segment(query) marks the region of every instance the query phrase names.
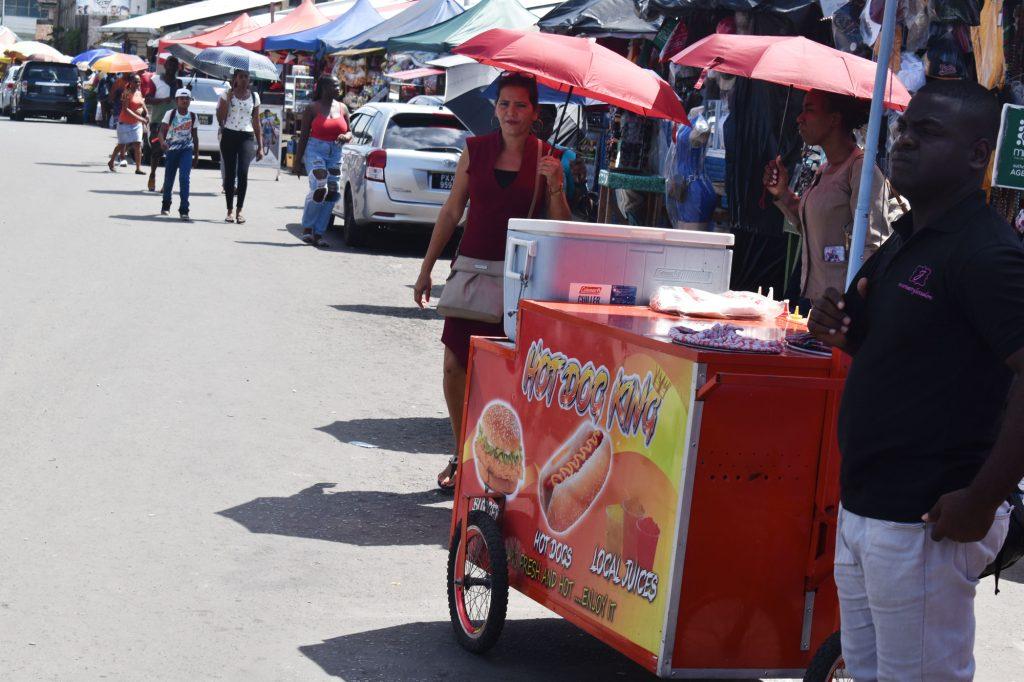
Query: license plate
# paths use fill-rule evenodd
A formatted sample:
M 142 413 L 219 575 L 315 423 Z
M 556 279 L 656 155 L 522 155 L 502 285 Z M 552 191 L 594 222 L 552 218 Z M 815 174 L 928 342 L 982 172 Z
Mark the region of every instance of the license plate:
M 212 124 L 212 114 L 198 114 L 197 116 L 199 124 L 204 125 L 208 125 Z
M 430 182 L 431 188 L 440 190 L 449 191 L 452 189 L 454 182 L 454 174 L 450 173 L 430 173 Z

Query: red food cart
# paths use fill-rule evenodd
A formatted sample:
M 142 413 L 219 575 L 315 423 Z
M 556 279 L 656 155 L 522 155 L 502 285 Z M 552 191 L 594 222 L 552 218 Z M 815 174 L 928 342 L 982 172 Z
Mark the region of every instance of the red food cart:
M 666 335 L 681 319 L 644 308 L 523 301 L 516 343 L 475 337 L 471 348 L 448 569 L 449 606 L 456 637 L 465 648 L 481 652 L 495 643 L 503 624 L 510 585 L 661 677 L 801 677 L 829 679 L 842 672 L 836 632 L 840 618 L 831 570 L 838 496 L 838 459 L 835 424 L 845 367 L 839 357 L 817 357 L 788 351 L 776 356 L 707 351 L 673 344 Z M 794 325 L 782 319 L 748 326 L 766 337 L 783 334 Z

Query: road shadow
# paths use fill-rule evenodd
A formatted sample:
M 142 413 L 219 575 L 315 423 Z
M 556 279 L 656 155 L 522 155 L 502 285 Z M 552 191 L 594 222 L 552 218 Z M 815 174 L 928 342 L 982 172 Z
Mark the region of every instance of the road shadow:
M 1005 580 L 1021 584 L 1024 584 L 1024 559 L 1017 561 L 1016 564 L 1001 572 L 1000 576 L 1000 580 Z
M 390 306 L 366 304 L 341 304 L 329 306 L 339 311 L 404 319 L 436 320 L 441 319 L 434 308 L 426 308 L 422 309 L 412 304 L 408 306 Z
M 385 450 L 422 454 L 451 454 L 455 448 L 450 422 L 447 418 L 407 417 L 408 418 L 372 419 L 356 419 L 336 422 L 316 429 L 332 436 L 344 443 L 355 441 L 371 444 Z
M 235 244 L 252 245 L 257 245 L 288 248 L 293 247 L 298 247 L 309 246 L 303 243 L 286 243 L 278 242 L 256 241 L 235 240 Z
M 432 284 L 431 289 L 431 300 L 438 300 L 443 292 L 445 284 Z M 409 289 L 415 289 L 415 285 L 409 284 L 404 286 Z
M 81 167 L 100 167 L 104 165 L 100 163 L 70 163 L 48 162 L 35 162 L 35 165 L 78 168 Z
M 331 676 L 354 682 L 377 680 L 548 680 L 561 682 L 565 680 L 612 681 L 652 680 L 656 678 L 624 656 L 560 618 L 507 621 L 497 645 L 485 655 L 475 655 L 463 649 L 454 641 L 451 624 L 447 622 L 417 622 L 333 638 L 314 645 L 299 646 L 299 651 Z M 443 584 L 443 576 L 437 575 L 434 580 Z
M 365 547 L 375 546 L 420 545 L 447 547 L 447 535 L 451 514 L 448 508 L 428 506 L 447 499 L 439 492 L 396 493 L 377 491 L 329 491 L 336 483 L 323 482 L 315 484 L 288 497 L 259 497 L 247 503 L 216 513 L 240 524 L 250 532 L 329 541 Z
M 101 194 L 139 196 L 140 194 L 149 195 L 159 200 L 162 196 L 160 192 L 151 192 L 144 187 L 139 190 L 120 190 L 92 189 L 88 190 L 89 192 Z M 201 196 L 217 196 L 217 194 L 209 192 L 189 192 L 189 198 Z

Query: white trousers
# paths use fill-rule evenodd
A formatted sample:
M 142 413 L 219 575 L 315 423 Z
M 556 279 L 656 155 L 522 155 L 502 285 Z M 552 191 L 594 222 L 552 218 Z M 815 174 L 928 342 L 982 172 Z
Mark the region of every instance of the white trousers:
M 1009 504 L 1001 506 L 989 534 L 980 543 L 957 543 L 947 539 L 938 542 L 932 541 L 930 523 L 898 523 L 862 517 L 840 507 L 834 573 L 839 595 L 842 627 L 842 648 L 847 671 L 858 682 L 956 682 L 973 680 L 975 666 L 973 653 L 975 632 L 974 600 L 978 576 L 996 556 L 1008 532 Z

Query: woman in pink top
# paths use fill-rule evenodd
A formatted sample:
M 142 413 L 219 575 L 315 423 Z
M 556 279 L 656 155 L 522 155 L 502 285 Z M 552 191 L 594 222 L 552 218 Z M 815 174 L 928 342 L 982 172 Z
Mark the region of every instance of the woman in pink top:
M 337 100 L 340 93 L 340 82 L 332 76 L 326 75 L 318 79 L 314 92 L 314 101 L 305 109 L 301 122 L 301 131 L 293 166 L 293 172 L 300 176 L 303 163 L 308 173 L 310 191 L 306 197 L 302 219 L 304 241 L 318 247 L 329 246 L 323 239 L 335 205 L 340 197 L 340 170 L 341 146 L 352 138 L 349 128 L 349 117 L 347 107 Z

